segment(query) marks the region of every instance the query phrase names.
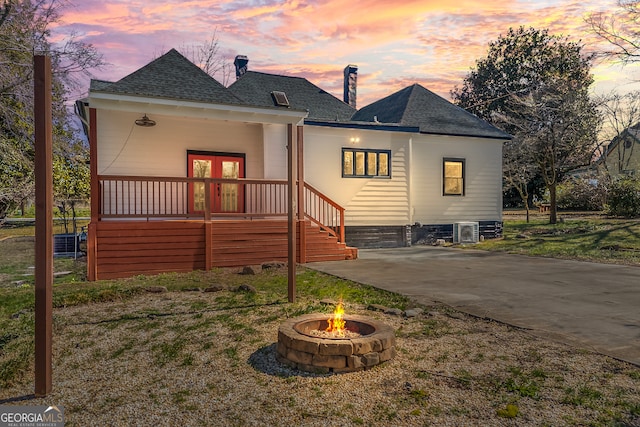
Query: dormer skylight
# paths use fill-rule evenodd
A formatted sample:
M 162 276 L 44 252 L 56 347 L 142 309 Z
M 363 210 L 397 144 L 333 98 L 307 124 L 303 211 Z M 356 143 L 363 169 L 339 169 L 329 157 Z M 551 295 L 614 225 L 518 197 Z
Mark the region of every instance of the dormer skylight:
M 289 107 L 290 106 L 289 101 L 285 93 L 286 92 L 278 91 L 272 91 L 271 94 L 275 104 L 277 106 Z

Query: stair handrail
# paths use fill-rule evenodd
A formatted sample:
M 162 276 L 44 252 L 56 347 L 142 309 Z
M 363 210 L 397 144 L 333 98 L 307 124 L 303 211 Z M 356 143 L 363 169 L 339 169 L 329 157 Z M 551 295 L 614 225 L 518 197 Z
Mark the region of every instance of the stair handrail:
M 340 205 L 318 190 L 306 182 L 304 182 L 305 197 L 304 198 L 304 211 L 305 217 L 333 236 L 337 238 L 340 243 L 345 243 L 344 216 L 345 209 Z

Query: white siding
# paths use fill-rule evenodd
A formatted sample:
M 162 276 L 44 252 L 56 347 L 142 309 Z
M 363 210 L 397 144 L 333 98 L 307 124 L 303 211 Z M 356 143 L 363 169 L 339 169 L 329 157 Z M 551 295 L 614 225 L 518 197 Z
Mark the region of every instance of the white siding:
M 305 181 L 347 209 L 345 223 L 349 226 L 388 226 L 414 224 L 449 224 L 461 221 L 501 221 L 502 203 L 502 141 L 488 139 L 421 135 L 412 133 L 309 126 L 304 127 L 304 141 Z M 241 122 L 149 114 L 158 124 L 152 128 L 135 127 L 134 122 L 141 114 L 100 109 L 98 113 L 98 174 L 165 176 L 184 177 L 187 173 L 187 150 L 195 150 L 246 154 L 246 178 L 287 179 L 286 124 L 253 124 Z M 342 178 L 342 152 L 342 148 L 391 150 L 391 178 Z M 444 157 L 465 158 L 465 196 L 442 196 L 442 170 Z
M 502 208 L 502 141 L 486 139 L 419 135 L 414 138 L 412 147 L 413 157 L 412 167 L 413 173 L 412 182 L 413 220 L 425 224 L 443 224 L 464 221 L 501 220 Z M 448 157 L 465 159 L 465 196 L 443 196 L 443 159 Z
M 392 144 L 392 179 L 370 179 L 351 200 L 345 207 L 345 222 L 350 225 L 403 225 L 409 223 L 408 174 L 408 144 Z
M 138 127 L 133 123 L 141 114 L 100 109 L 97 113 L 98 174 L 137 175 L 183 177 L 187 175 L 187 150 L 196 150 L 246 154 L 246 178 L 263 178 L 264 170 L 262 125 L 168 116 L 155 114 L 149 116 L 158 123 L 155 127 Z
M 305 180 L 344 207 L 346 224 L 350 226 L 384 225 L 405 225 L 417 222 L 424 224 L 448 224 L 464 221 L 500 221 L 502 217 L 502 141 L 490 139 L 421 135 L 398 132 L 373 131 L 305 126 Z M 341 155 L 343 148 L 391 149 L 392 153 L 392 179 L 342 178 Z M 443 196 L 442 191 L 443 160 L 446 156 L 465 159 L 465 196 Z M 351 137 L 361 139 L 355 145 L 351 141 Z
M 345 223 L 350 226 L 363 225 L 403 225 L 409 223 L 408 152 L 410 134 L 399 133 L 305 126 L 304 138 L 305 180 L 345 208 Z M 392 150 L 391 179 L 381 178 L 342 178 L 342 148 L 381 149 Z M 359 142 L 353 144 L 350 138 L 359 138 Z
M 287 179 L 287 125 L 275 124 L 266 124 L 264 127 L 264 179 Z

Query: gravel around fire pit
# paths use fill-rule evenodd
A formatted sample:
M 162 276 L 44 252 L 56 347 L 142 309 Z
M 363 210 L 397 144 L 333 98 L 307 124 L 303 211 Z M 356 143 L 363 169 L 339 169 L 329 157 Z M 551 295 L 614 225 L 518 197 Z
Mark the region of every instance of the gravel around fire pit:
M 317 329 L 309 331 L 310 335 L 320 338 L 324 338 L 333 339 L 342 338 L 351 339 L 361 337 L 361 334 L 359 333 L 346 330 L 340 335 L 338 335 L 334 332 L 329 332 L 325 330 L 320 330 Z
M 396 336 L 397 357 L 369 370 L 343 374 L 321 375 L 298 371 L 277 362 L 275 349 L 279 325 L 285 319 L 322 308 L 315 300 L 296 303 L 238 304 L 230 308 L 231 292 L 171 292 L 139 296 L 130 300 L 54 310 L 54 391 L 47 398 L 19 400 L 8 404 L 64 406 L 68 426 L 108 425 L 113 426 L 352 426 L 367 425 L 390 426 L 473 426 L 610 425 L 640 426 L 640 369 L 592 352 L 540 339 L 520 330 L 490 321 L 475 319 L 442 306 L 427 307 L 423 314 L 410 319 L 369 311 L 363 306 L 345 305 L 346 313 L 369 316 L 394 328 Z M 33 393 L 31 372 L 17 384 L 0 391 L 0 401 L 19 398 Z

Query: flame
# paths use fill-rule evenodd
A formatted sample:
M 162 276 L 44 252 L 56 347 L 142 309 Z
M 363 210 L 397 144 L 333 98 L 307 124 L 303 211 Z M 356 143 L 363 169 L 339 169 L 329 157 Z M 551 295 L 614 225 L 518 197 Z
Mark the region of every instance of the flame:
M 330 332 L 336 336 L 340 336 L 341 337 L 345 336 L 345 321 L 343 318 L 344 312 L 344 308 L 341 301 L 339 302 L 336 307 L 333 314 L 333 318 L 327 319 L 328 325 L 326 332 Z

